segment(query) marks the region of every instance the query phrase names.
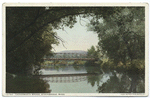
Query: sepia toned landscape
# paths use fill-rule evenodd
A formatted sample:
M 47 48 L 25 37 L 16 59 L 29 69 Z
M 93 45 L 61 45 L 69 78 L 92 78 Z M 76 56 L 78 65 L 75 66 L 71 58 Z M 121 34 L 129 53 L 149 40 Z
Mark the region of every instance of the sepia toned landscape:
M 33 7 L 29 6 L 26 7 L 22 6 L 16 7 L 6 6 L 5 10 L 6 12 L 6 74 L 6 93 L 94 93 L 98 94 L 107 93 L 145 93 L 145 6 L 125 6 L 119 7 L 111 6 L 112 7 L 101 6 L 36 6 Z

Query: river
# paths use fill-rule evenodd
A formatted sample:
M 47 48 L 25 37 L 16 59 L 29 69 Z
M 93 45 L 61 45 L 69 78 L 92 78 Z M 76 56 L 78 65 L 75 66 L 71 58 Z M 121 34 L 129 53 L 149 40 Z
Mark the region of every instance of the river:
M 9 93 L 144 93 L 145 91 L 145 84 L 144 79 L 137 75 L 132 75 L 121 72 L 117 72 L 116 70 L 102 69 L 101 69 L 99 65 L 86 65 L 82 66 L 72 65 L 65 66 L 63 65 L 59 65 L 58 67 L 54 66 L 48 69 L 41 69 L 40 72 L 41 75 L 35 76 L 14 76 L 7 74 L 6 85 L 6 92 Z
M 78 70 L 75 66 L 68 66 L 61 68 L 57 69 L 53 68 L 47 69 L 42 69 L 40 70 L 43 76 L 44 75 L 53 75 L 53 76 L 42 78 L 47 81 L 50 86 L 49 90 L 50 88 L 51 93 L 126 93 L 130 92 L 131 86 L 131 81 L 132 79 L 127 75 L 123 73 L 118 73 L 114 70 L 112 71 L 108 70 L 104 72 L 100 67 L 94 66 L 78 66 Z M 144 81 L 141 79 L 138 80 L 138 85 L 136 85 L 136 92 L 142 93 L 143 91 L 144 93 Z M 96 73 L 93 75 L 91 74 Z

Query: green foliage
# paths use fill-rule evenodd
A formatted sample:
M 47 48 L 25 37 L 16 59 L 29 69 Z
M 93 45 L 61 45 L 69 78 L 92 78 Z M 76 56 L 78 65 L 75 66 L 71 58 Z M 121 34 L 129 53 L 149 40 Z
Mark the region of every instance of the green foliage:
M 126 73 L 130 76 L 131 75 L 137 75 L 143 78 L 144 78 L 145 72 L 145 60 L 139 59 L 135 59 L 131 62 L 132 61 L 127 61 L 126 64 L 123 64 L 121 61 L 116 64 L 116 63 L 113 62 L 115 61 L 108 59 L 104 59 L 103 58 L 102 63 L 99 63 L 100 67 L 105 71 L 110 70 L 116 70 L 117 72 Z
M 80 70 L 81 66 L 77 65 L 76 65 L 72 67 L 76 70 Z
M 87 50 L 87 57 L 91 58 L 95 58 L 96 60 L 98 57 L 98 53 L 94 46 L 91 46 L 91 48 Z
M 52 53 L 53 52 L 50 52 L 52 48 L 52 44 L 58 44 L 57 40 L 61 40 L 62 42 L 61 38 L 58 37 L 55 32 L 52 31 L 55 29 L 64 29 L 64 25 L 65 26 L 72 28 L 73 26 L 76 22 L 76 16 L 79 16 L 83 18 L 93 17 L 93 19 L 97 19 L 100 17 L 104 17 L 104 18 L 114 13 L 120 12 L 118 11 L 121 10 L 116 8 L 116 7 L 107 8 L 109 7 L 50 7 L 47 9 L 44 7 L 11 7 L 7 6 L 6 9 L 6 58 L 6 71 L 11 73 L 20 74 L 24 74 L 31 73 L 33 67 L 37 68 L 35 69 L 40 69 L 40 64 L 44 55 L 48 55 Z
M 17 48 L 13 51 L 7 53 L 7 72 L 18 74 L 25 74 L 32 73 L 28 71 L 31 70 L 32 70 L 33 67 L 37 69 L 39 69 L 42 62 L 43 62 L 42 58 L 47 54 L 51 54 L 50 50 L 52 49 L 52 44 L 58 44 L 57 39 L 50 35 L 53 34 L 55 35 L 56 33 L 52 31 L 48 32 L 44 31 L 47 29 L 52 29 L 49 27 L 45 27 L 45 29 L 40 31 L 39 32 L 39 33 L 35 35 L 31 38 L 25 43 L 19 47 Z M 16 38 L 12 41 L 7 43 L 8 45 L 7 49 L 10 49 L 11 46 L 9 46 L 11 43 L 18 44 L 20 39 L 25 36 L 21 35 L 20 36 Z
M 75 62 L 72 61 L 68 62 L 68 65 L 73 65 L 73 63 Z
M 104 19 L 105 18 L 101 18 L 101 21 L 96 20 L 92 20 L 91 23 L 92 26 L 89 28 L 93 31 L 97 32 L 99 39 L 99 45 L 105 53 L 110 59 L 114 59 L 114 61 L 118 63 L 120 61 L 124 63 L 128 60 L 138 59 L 142 59 L 144 58 L 145 44 L 145 40 L 144 35 L 145 37 L 145 33 L 144 28 L 145 30 L 144 22 L 145 24 L 144 8 L 122 8 L 120 13 L 116 13 L 111 15 Z
M 100 48 L 100 51 L 106 55 L 109 59 L 107 62 L 103 62 L 101 65 L 102 68 L 106 69 L 116 69 L 119 71 L 128 71 L 128 73 L 133 74 L 144 74 L 145 66 L 144 61 L 143 63 L 145 56 L 145 16 L 144 11 L 145 11 L 144 7 L 132 8 L 121 8 L 120 11 L 121 12 L 115 13 L 107 17 L 99 19 L 100 20 L 91 20 L 91 24 L 88 25 L 90 30 L 93 31 L 97 32 L 99 38 L 99 42 L 98 44 Z
M 85 61 L 77 60 L 75 61 L 74 61 L 73 65 L 84 65 L 85 63 Z
M 50 65 L 54 63 L 51 61 L 45 61 L 41 64 L 44 65 Z
M 83 18 L 87 18 L 92 17 L 90 26 L 90 30 L 97 32 L 99 39 L 99 46 L 97 50 L 92 46 L 88 51 L 88 55 L 95 58 L 100 58 L 99 51 L 109 57 L 109 60 L 105 62 L 101 61 L 95 65 L 95 61 L 86 66 L 98 66 L 94 69 L 86 68 L 88 73 L 101 73 L 100 64 L 102 68 L 107 68 L 116 69 L 118 72 L 121 68 L 121 71 L 125 69 L 129 74 L 135 75 L 144 74 L 145 64 L 144 66 L 145 40 L 145 17 L 144 8 L 140 7 L 129 7 L 131 8 L 123 7 L 49 7 L 49 9 L 45 9 L 45 7 L 7 7 L 6 10 L 6 71 L 11 73 L 18 74 L 25 74 L 32 73 L 33 69 L 39 70 L 40 66 L 43 61 L 42 58 L 46 55 L 52 55 L 51 48 L 52 50 L 52 44 L 58 44 L 58 40 L 62 40 L 57 36 L 56 32 L 53 32 L 54 29 L 64 29 L 64 25 L 65 26 L 72 28 L 76 21 L 76 16 L 79 16 Z M 27 77 L 17 76 L 15 79 L 11 76 L 7 76 L 6 83 L 6 91 L 15 93 L 18 92 L 36 93 L 49 92 L 48 88 L 49 88 L 48 84 L 44 81 L 40 79 L 34 79 Z M 110 86 L 110 92 L 117 92 L 118 90 L 123 93 L 124 88 L 119 88 L 123 85 L 119 86 L 113 84 L 112 79 L 109 80 L 110 85 L 104 84 L 104 87 L 109 88 Z M 99 81 L 97 77 L 91 77 L 87 80 L 93 86 L 95 85 L 95 81 Z M 64 66 L 55 65 L 55 69 L 63 68 Z M 120 83 L 115 76 L 114 82 Z M 53 64 L 58 64 L 61 62 L 57 61 Z M 74 64 L 82 64 L 79 61 Z M 50 64 L 50 62 L 45 62 L 46 64 Z M 66 64 L 66 61 L 61 63 Z M 77 69 L 80 67 L 78 66 L 75 68 Z

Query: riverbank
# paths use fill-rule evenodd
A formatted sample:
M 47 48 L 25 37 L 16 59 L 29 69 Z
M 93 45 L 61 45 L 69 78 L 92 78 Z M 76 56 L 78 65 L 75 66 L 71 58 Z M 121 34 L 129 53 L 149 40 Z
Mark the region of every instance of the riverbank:
M 136 59 L 131 61 L 127 61 L 124 65 L 121 61 L 117 63 L 114 63 L 113 60 L 105 59 L 104 59 L 100 62 L 98 62 L 98 63 L 102 69 L 110 69 L 120 71 L 118 72 L 128 71 L 132 70 L 138 74 L 144 74 L 145 70 L 145 60 L 140 59 Z
M 66 66 L 73 65 L 77 67 L 77 66 L 81 66 L 85 65 L 86 61 L 76 60 L 78 61 L 45 61 L 41 64 L 41 68 L 45 69 L 48 68 L 53 68 L 57 69 L 60 68 L 64 68 Z

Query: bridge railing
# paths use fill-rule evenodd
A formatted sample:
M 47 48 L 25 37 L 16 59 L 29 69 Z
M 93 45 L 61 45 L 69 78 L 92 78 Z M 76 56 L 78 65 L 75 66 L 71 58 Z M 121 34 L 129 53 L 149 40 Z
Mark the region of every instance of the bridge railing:
M 88 57 L 86 53 L 82 54 L 84 53 L 54 53 L 54 55 L 53 56 L 44 58 L 44 60 L 94 60 L 94 58 Z
M 54 55 L 49 58 L 88 58 L 86 54 L 78 53 L 54 53 Z

